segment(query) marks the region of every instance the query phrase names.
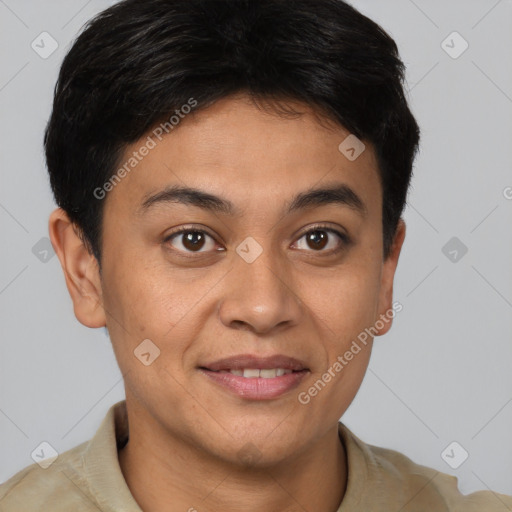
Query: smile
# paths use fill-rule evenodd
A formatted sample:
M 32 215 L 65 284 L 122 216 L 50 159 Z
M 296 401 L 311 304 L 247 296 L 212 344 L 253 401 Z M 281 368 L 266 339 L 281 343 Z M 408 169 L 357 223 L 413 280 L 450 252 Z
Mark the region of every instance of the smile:
M 221 370 L 217 373 L 230 373 L 237 376 L 247 378 L 261 378 L 268 379 L 282 376 L 293 372 L 292 370 L 280 368 L 266 369 L 248 369 L 243 369 Z

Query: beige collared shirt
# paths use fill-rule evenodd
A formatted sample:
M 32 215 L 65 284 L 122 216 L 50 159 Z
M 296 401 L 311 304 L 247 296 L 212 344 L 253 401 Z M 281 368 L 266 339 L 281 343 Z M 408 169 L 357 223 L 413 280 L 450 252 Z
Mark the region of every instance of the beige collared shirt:
M 142 512 L 131 494 L 121 471 L 118 460 L 118 449 L 124 445 L 128 438 L 128 427 L 125 400 L 112 405 L 93 439 L 63 453 L 47 468 L 43 469 L 37 464 L 26 467 L 0 486 L 0 512 Z M 468 495 L 463 495 L 457 490 L 457 478 L 417 464 L 398 452 L 365 444 L 340 422 L 339 433 L 346 448 L 348 463 L 348 479 L 346 493 L 338 512 L 512 512 L 512 497 L 488 491 L 481 491 Z

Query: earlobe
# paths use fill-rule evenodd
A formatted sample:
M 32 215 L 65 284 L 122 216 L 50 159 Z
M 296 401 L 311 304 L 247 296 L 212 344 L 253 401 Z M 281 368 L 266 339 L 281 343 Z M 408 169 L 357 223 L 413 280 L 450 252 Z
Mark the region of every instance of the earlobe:
M 395 312 L 393 305 L 393 288 L 394 278 L 400 254 L 406 234 L 406 224 L 401 218 L 398 223 L 392 245 L 388 256 L 384 262 L 381 278 L 381 285 L 378 312 L 379 316 L 376 320 L 377 337 L 385 334 L 390 330 Z
M 93 328 L 106 326 L 106 320 L 103 306 L 101 282 L 98 263 L 94 255 L 90 253 L 81 238 L 78 229 L 69 219 L 65 211 L 59 207 L 51 213 L 49 220 L 49 234 L 52 244 L 61 264 L 69 293 L 73 302 L 75 316 L 83 325 Z

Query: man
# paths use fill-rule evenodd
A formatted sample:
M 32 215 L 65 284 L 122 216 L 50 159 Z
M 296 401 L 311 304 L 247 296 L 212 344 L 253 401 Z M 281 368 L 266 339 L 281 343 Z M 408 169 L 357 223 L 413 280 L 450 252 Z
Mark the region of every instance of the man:
M 393 280 L 406 230 L 401 218 L 420 133 L 402 92 L 403 68 L 394 42 L 382 29 L 341 0 L 127 0 L 111 7 L 92 21 L 71 48 L 61 68 L 45 142 L 48 169 L 58 208 L 50 216 L 49 229 L 79 321 L 90 328 L 107 327 L 125 383 L 126 400 L 113 405 L 93 439 L 61 455 L 45 469 L 36 465 L 26 468 L 0 487 L 0 509 L 7 511 L 240 511 L 511 511 L 512 498 L 491 492 L 461 495 L 455 478 L 417 464 L 397 452 L 364 444 L 339 420 L 355 397 L 368 365 L 374 336 L 386 333 L 400 304 L 393 301 Z

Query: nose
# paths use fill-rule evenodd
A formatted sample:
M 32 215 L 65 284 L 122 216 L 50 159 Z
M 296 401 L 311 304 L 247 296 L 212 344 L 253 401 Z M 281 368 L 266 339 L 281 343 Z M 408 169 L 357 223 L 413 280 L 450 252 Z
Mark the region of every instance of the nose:
M 220 302 L 219 312 L 220 318 L 223 324 L 230 328 L 242 330 L 250 330 L 257 334 L 266 334 L 291 327 L 297 325 L 303 314 L 302 302 L 298 295 L 297 285 L 290 270 L 286 268 L 286 262 L 279 262 L 274 254 L 269 250 L 263 250 L 262 254 L 250 264 L 238 255 L 234 256 L 233 269 L 226 275 L 225 292 Z

